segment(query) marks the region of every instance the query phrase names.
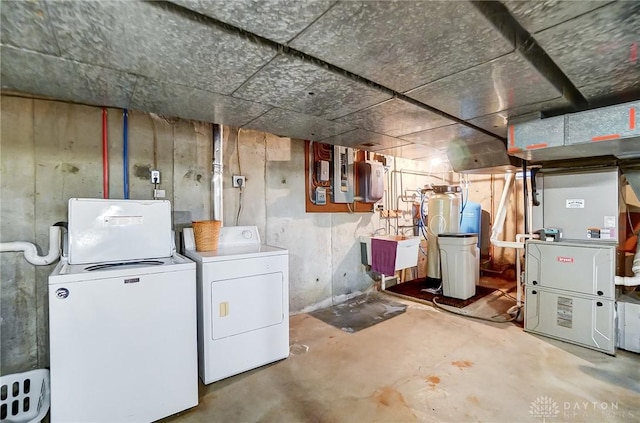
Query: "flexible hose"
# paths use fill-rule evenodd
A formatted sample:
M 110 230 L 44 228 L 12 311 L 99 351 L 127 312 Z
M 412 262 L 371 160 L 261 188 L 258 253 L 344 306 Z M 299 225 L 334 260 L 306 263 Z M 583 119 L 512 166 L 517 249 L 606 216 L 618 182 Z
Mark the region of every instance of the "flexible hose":
M 467 313 L 446 307 L 442 305 L 437 302 L 438 297 L 433 297 L 432 302 L 436 308 L 455 314 L 462 316 L 476 319 L 486 321 L 497 323 L 506 323 L 515 321 L 518 317 L 520 312 L 520 308 L 517 309 L 517 313 L 509 319 L 504 320 L 504 319 L 499 320 L 492 318 L 500 315 L 496 315 L 491 318 L 488 318 Z M 499 291 L 503 294 L 505 292 Z M 512 307 L 510 310 L 514 308 Z

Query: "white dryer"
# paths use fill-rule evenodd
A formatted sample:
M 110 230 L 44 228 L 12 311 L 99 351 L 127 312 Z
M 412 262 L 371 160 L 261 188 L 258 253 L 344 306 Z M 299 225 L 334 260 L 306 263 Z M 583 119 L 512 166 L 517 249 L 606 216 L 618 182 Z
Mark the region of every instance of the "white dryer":
M 185 255 L 196 262 L 197 270 L 199 375 L 204 383 L 208 384 L 287 357 L 289 353 L 289 286 L 288 251 L 277 247 L 261 244 L 258 228 L 254 226 L 222 227 L 217 251 L 203 252 L 196 251 L 191 228 L 185 229 Z

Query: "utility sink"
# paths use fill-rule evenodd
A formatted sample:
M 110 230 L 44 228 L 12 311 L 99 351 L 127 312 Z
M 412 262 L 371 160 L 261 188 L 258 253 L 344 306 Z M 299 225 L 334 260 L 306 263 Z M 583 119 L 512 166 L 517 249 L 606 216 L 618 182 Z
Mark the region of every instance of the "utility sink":
M 372 264 L 371 245 L 371 239 L 373 238 L 386 240 L 396 242 L 396 257 L 395 270 L 399 270 L 412 267 L 417 266 L 420 240 L 420 237 L 416 236 L 405 237 L 390 235 L 383 235 L 379 236 L 360 236 L 362 264 L 370 266 Z

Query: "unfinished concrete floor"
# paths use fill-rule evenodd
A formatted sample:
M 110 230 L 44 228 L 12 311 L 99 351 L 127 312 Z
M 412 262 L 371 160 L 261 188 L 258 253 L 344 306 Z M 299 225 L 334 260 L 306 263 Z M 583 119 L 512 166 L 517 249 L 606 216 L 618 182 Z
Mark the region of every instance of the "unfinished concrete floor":
M 344 332 L 306 314 L 291 317 L 291 354 L 288 359 L 200 388 L 200 405 L 164 421 L 177 423 L 216 422 L 540 422 L 613 422 L 640 421 L 640 355 L 621 351 L 614 357 L 562 342 L 525 333 L 519 323 L 497 324 L 453 315 L 429 306 L 388 296 L 392 299 L 410 305 L 405 313 L 355 333 Z

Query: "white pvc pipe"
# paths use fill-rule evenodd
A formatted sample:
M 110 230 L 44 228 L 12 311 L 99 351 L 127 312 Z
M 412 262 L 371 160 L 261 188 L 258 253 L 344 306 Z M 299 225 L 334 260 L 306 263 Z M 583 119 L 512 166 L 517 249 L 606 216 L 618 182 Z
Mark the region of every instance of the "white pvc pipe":
M 506 217 L 507 206 L 511 191 L 511 186 L 514 174 L 508 172 L 505 176 L 505 184 L 496 215 L 496 218 L 492 230 L 490 241 L 494 246 L 506 248 L 523 248 L 523 244 L 514 242 L 502 241 L 498 239 L 499 236 L 502 232 Z
M 516 296 L 517 302 L 516 307 L 522 307 L 522 291 L 521 274 L 520 255 L 525 246 L 524 240 L 530 238 L 539 238 L 538 234 L 516 234 L 516 241 L 504 241 L 497 239 L 502 232 L 506 217 L 507 206 L 510 195 L 514 173 L 507 173 L 505 176 L 505 184 L 496 216 L 496 220 L 493 227 L 490 241 L 494 246 L 504 248 L 512 248 L 516 249 L 516 274 L 517 292 Z
M 615 285 L 632 286 L 636 286 L 640 285 L 640 240 L 637 244 L 637 246 L 632 265 L 632 270 L 634 274 L 632 277 L 618 276 L 615 277 Z
M 39 256 L 38 254 L 37 247 L 31 243 L 22 241 L 12 242 L 0 243 L 0 252 L 24 252 L 24 258 L 31 264 L 40 266 L 50 264 L 56 261 L 60 256 L 60 226 L 51 226 L 49 229 L 49 250 L 47 256 Z

